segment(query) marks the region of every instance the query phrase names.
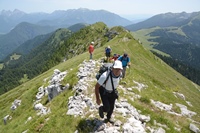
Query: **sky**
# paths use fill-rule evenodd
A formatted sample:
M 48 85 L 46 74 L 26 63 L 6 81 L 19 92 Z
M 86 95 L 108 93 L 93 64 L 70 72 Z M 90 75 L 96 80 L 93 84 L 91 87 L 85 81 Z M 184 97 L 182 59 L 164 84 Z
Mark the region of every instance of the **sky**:
M 16 9 L 23 11 L 27 13 L 43 12 L 47 13 L 51 13 L 56 10 L 66 10 L 70 9 L 87 8 L 93 10 L 100 10 L 102 9 L 116 14 L 129 19 L 137 18 L 139 19 L 146 16 L 151 16 L 163 13 L 171 12 L 174 13 L 179 13 L 184 11 L 188 13 L 200 11 L 200 0 L 0 0 L 0 11 L 4 10 L 8 10 L 12 11 Z

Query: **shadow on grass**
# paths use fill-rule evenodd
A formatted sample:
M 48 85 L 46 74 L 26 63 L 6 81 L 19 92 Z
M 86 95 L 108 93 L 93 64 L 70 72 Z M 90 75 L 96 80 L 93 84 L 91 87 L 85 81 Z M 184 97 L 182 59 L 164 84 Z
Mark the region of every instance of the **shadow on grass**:
M 92 118 L 90 119 L 84 119 L 80 120 L 79 124 L 77 126 L 78 133 L 87 133 L 91 132 L 100 131 L 104 129 L 104 121 L 100 120 L 96 118 Z

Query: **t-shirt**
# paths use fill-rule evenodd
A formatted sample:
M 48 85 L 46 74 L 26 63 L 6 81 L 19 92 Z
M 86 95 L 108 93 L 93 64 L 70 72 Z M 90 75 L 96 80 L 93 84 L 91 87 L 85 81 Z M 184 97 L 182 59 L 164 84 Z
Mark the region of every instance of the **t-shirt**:
M 111 48 L 106 48 L 105 53 L 110 53 L 111 52 Z
M 92 53 L 94 50 L 94 46 L 92 45 L 90 45 L 88 51 L 89 49 L 89 53 Z
M 98 81 L 98 83 L 102 86 L 107 90 L 109 91 L 113 91 L 112 86 L 111 79 L 110 75 L 108 75 L 109 73 L 109 71 L 105 71 L 107 72 L 104 72 L 101 76 Z M 113 78 L 112 76 L 113 81 L 114 89 L 116 89 L 118 85 L 120 80 L 119 81 L 119 77 L 117 78 Z M 109 76 L 108 80 L 107 81 L 103 86 L 103 84 L 105 81 L 107 77 L 108 76 Z
M 122 62 L 122 66 L 125 67 L 127 66 L 130 61 L 130 58 L 129 57 L 125 57 L 121 56 L 117 59 L 120 60 Z

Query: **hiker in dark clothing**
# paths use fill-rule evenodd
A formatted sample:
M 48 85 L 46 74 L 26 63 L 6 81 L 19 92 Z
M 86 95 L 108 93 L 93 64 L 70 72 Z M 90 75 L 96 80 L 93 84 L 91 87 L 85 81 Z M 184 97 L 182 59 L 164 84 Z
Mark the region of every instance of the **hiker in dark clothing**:
M 118 61 L 119 59 L 122 63 L 123 69 L 122 74 L 122 78 L 124 78 L 126 73 L 126 69 L 128 65 L 130 68 L 130 58 L 129 58 L 127 53 L 124 53 L 123 55 L 118 58 Z
M 115 101 L 118 97 L 117 98 L 118 94 L 116 90 L 116 89 L 119 84 L 122 69 L 122 65 L 121 61 L 117 60 L 116 60 L 113 65 L 111 69 L 103 73 L 97 82 L 95 86 L 95 88 L 96 102 L 99 106 L 102 100 L 103 106 L 102 106 L 99 107 L 99 114 L 101 118 L 104 118 L 104 112 L 107 112 L 107 119 L 104 120 L 107 122 L 114 123 L 114 122 L 111 118 L 112 113 L 113 113 L 115 102 Z M 99 93 L 101 97 L 101 101 L 99 95 Z M 116 95 L 117 93 L 117 97 Z
M 107 63 L 109 60 L 109 59 L 111 56 L 112 48 L 111 50 L 110 46 L 109 46 L 105 48 L 106 61 Z

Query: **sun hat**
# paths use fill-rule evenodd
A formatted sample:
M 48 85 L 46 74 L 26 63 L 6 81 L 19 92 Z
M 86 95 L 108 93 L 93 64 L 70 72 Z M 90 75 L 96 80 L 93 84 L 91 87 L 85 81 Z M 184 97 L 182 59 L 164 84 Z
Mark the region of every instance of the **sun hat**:
M 122 64 L 122 62 L 118 60 L 116 60 L 113 65 L 113 68 L 118 69 L 123 69 Z
M 94 44 L 94 42 L 91 42 L 91 44 Z

